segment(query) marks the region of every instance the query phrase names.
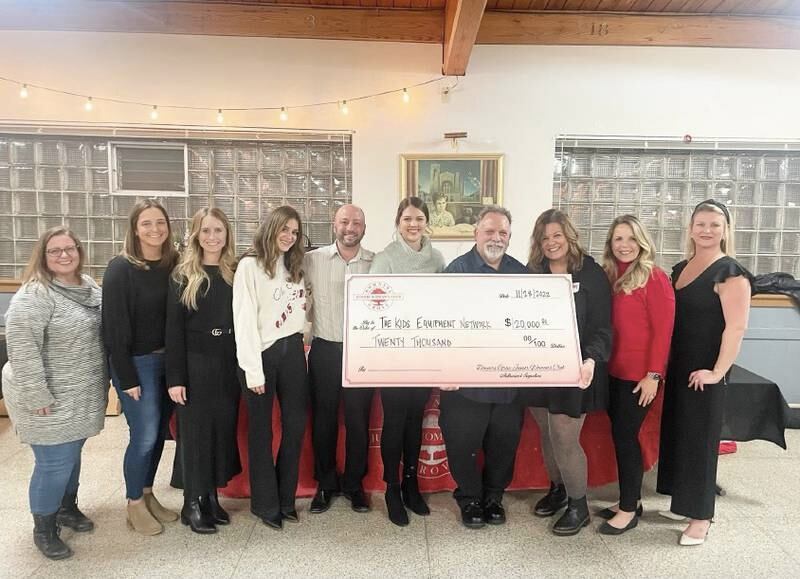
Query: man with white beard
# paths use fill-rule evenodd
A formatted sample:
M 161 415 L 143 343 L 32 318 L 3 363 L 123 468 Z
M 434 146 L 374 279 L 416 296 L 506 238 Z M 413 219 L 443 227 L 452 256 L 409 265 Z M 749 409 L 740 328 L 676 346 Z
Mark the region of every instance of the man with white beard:
M 512 480 L 516 453 L 521 433 L 523 410 L 517 399 L 517 389 L 501 387 L 493 388 L 459 388 L 455 386 L 441 388 L 439 423 L 446 447 L 451 473 L 458 487 L 453 494 L 460 507 L 463 524 L 469 528 L 479 528 L 487 524 L 503 524 L 506 520 L 502 499 L 505 489 Z M 474 234 L 476 243 L 472 250 L 456 259 L 445 269 L 445 273 L 504 274 L 528 274 L 527 266 L 505 253 L 510 240 L 511 213 L 506 209 L 496 205 L 484 206 L 478 217 Z M 484 467 L 482 475 L 476 460 L 480 449 L 484 451 Z

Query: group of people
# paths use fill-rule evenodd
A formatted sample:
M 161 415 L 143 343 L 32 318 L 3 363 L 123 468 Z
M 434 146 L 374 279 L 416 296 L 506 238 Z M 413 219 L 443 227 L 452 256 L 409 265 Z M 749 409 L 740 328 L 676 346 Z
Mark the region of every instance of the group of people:
M 687 231 L 687 259 L 674 267 L 671 281 L 655 264 L 655 245 L 635 216 L 622 215 L 610 226 L 601 265 L 587 254 L 568 215 L 552 208 L 535 221 L 527 265 L 506 254 L 511 236 L 511 213 L 501 206 L 486 206 L 476 218 L 473 249 L 448 264 L 431 242 L 429 209 L 421 199 L 409 196 L 396 208 L 394 240 L 377 255 L 361 245 L 367 227 L 363 211 L 352 204 L 338 208 L 333 223 L 333 244 L 305 253 L 301 217 L 290 205 L 274 209 L 255 232 L 252 248 L 236 260 L 230 222 L 219 208 L 204 208 L 193 217 L 186 247 L 180 254 L 174 247 L 167 210 L 155 200 L 142 200 L 133 207 L 121 254 L 109 263 L 101 288 L 83 272 L 86 249 L 71 230 L 59 226 L 41 235 L 5 319 L 9 360 L 2 372 L 6 403 L 20 439 L 32 447 L 36 465 L 29 486 L 35 545 L 50 559 L 68 558 L 73 552 L 58 535 L 62 525 L 80 532 L 94 528 L 77 504 L 82 446 L 103 427 L 109 376 L 119 396 L 131 435 L 124 459 L 128 527 L 154 536 L 178 518 L 196 533 L 213 533 L 231 520 L 216 495 L 241 469 L 236 436 L 240 398 L 246 405 L 252 513 L 273 529 L 298 520 L 295 501 L 303 436 L 310 405 L 317 490 L 309 509 L 312 514 L 327 512 L 335 496 L 344 495 L 359 514 L 372 509 L 361 482 L 367 471 L 370 408 L 376 388 L 341 388 L 345 275 L 349 274 L 438 273 L 449 274 L 571 274 L 582 358 L 580 387 L 552 388 L 441 388 L 440 421 L 463 524 L 471 529 L 506 522 L 502 495 L 511 481 L 526 406 L 539 426 L 550 489 L 533 507 L 539 517 L 561 514 L 551 528 L 556 535 L 575 535 L 589 523 L 586 457 L 578 439 L 587 412 L 609 412 L 619 472 L 620 503 L 599 512 L 602 534 L 617 535 L 636 527 L 641 513 L 642 458 L 637 434 L 661 387 L 664 391 L 658 491 L 672 496 L 671 515 L 688 519 L 680 544 L 702 544 L 714 514 L 715 480 L 726 376 L 738 353 L 749 313 L 750 274 L 731 257 L 733 231 L 727 207 L 711 199 L 696 206 Z M 380 388 L 384 424 L 380 442 L 388 517 L 397 526 L 409 525 L 409 512 L 424 516 L 430 512 L 417 481 L 424 410 L 432 388 Z M 152 493 L 172 410 L 177 422 L 176 470 L 172 483 L 183 488 L 184 504 L 180 514 L 163 507 Z M 340 403 L 346 431 L 344 472 L 337 473 L 336 454 Z M 273 400 L 280 408 L 280 445 L 273 453 Z M 302 329 L 311 320 L 312 339 L 307 362 Z

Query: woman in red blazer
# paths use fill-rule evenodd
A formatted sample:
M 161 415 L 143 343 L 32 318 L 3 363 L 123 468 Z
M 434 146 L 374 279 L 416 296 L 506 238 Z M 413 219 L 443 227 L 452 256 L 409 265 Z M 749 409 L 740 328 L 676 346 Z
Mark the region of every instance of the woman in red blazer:
M 604 248 L 603 266 L 609 278 L 613 290 L 612 308 L 613 346 L 608 368 L 609 374 L 609 403 L 608 414 L 611 420 L 619 476 L 620 498 L 619 504 L 600 511 L 598 515 L 609 520 L 598 529 L 604 535 L 618 535 L 636 527 L 642 511 L 640 502 L 643 467 L 638 435 L 665 373 L 675 313 L 675 296 L 667 274 L 654 265 L 655 247 L 647 231 L 638 219 L 631 215 L 624 215 L 615 219 L 610 228 Z

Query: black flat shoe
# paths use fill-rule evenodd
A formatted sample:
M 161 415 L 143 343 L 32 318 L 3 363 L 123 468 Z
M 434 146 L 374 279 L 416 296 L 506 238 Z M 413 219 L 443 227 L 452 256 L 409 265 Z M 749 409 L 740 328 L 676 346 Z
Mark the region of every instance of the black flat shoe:
M 615 511 L 610 508 L 606 508 L 597 512 L 595 515 L 603 519 L 609 520 L 615 516 L 618 511 Z M 640 504 L 636 509 L 635 514 L 637 517 L 641 517 L 643 514 L 643 508 Z
M 505 510 L 500 501 L 495 499 L 491 499 L 486 502 L 484 509 L 484 518 L 486 523 L 493 525 L 498 525 L 506 523 L 506 515 Z
M 264 525 L 265 525 L 276 530 L 282 530 L 283 526 L 283 514 L 279 514 L 271 517 L 260 517 Z
M 567 505 L 568 499 L 565 487 L 563 484 L 556 485 L 551 482 L 550 491 L 536 503 L 534 509 L 534 515 L 541 517 L 548 517 L 553 515 L 562 508 Z
M 484 510 L 480 502 L 481 501 L 474 500 L 460 506 L 462 522 L 466 528 L 477 529 L 484 527 L 486 523 L 486 519 L 484 517 Z
M 358 513 L 368 513 L 371 509 L 368 498 L 362 490 L 360 490 L 344 493 L 345 497 L 350 500 L 352 510 Z
M 639 516 L 635 515 L 632 519 L 626 526 L 622 528 L 618 528 L 613 526 L 607 521 L 605 522 L 599 527 L 598 532 L 605 535 L 620 535 L 628 531 L 637 527 L 639 519 Z
M 309 510 L 312 514 L 319 514 L 327 511 L 330 507 L 334 495 L 334 491 L 322 489 L 318 489 L 312 500 Z

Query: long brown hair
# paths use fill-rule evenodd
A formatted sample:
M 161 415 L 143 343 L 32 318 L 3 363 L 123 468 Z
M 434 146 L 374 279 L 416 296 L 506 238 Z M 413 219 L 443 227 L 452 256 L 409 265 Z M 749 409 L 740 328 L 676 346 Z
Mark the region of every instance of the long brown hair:
M 167 227 L 167 237 L 161 248 L 162 252 L 159 266 L 171 269 L 175 264 L 178 258 L 178 253 L 172 242 L 172 230 L 170 220 L 166 210 L 158 200 L 150 198 L 141 200 L 134 205 L 130 212 L 129 217 L 128 229 L 124 240 L 121 255 L 135 266 L 141 269 L 148 269 L 149 267 L 145 261 L 142 253 L 140 240 L 136 233 L 137 226 L 139 217 L 144 210 L 151 208 L 155 208 L 161 211 L 166 221 Z
M 210 216 L 220 221 L 226 229 L 225 245 L 222 250 L 219 262 L 219 271 L 226 283 L 232 286 L 236 262 L 233 234 L 226 214 L 220 208 L 205 208 L 196 212 L 193 216 L 187 246 L 182 255 L 179 263 L 174 270 L 172 274 L 173 279 L 183 287 L 180 297 L 180 302 L 186 307 L 193 310 L 197 310 L 197 298 L 201 291 L 205 296 L 210 288 L 210 279 L 203 266 L 204 251 L 199 242 L 199 236 L 204 218 Z
M 76 275 L 80 276 L 86 261 L 86 255 L 84 247 L 75 233 L 65 226 L 55 226 L 44 232 L 39 238 L 34 247 L 30 257 L 22 275 L 22 283 L 37 282 L 47 287 L 53 279 L 53 274 L 47 266 L 47 257 L 46 253 L 47 245 L 52 238 L 61 235 L 66 235 L 70 237 L 76 245 L 79 259 L 76 271 Z
M 607 235 L 603 255 L 603 267 L 615 293 L 623 292 L 629 294 L 634 290 L 645 286 L 649 279 L 655 266 L 655 245 L 645 227 L 635 216 L 627 214 L 618 217 L 612 222 Z M 613 238 L 616 227 L 624 224 L 630 227 L 635 241 L 639 247 L 639 253 L 635 260 L 630 264 L 623 275 L 619 276 L 616 259 L 613 254 L 612 247 Z
M 297 240 L 287 252 L 283 255 L 284 265 L 289 273 L 289 280 L 293 283 L 299 283 L 304 275 L 302 267 L 304 254 L 302 221 L 298 212 L 291 206 L 285 205 L 274 209 L 259 226 L 254 235 L 253 246 L 245 255 L 253 255 L 270 278 L 274 278 L 276 264 L 280 254 L 277 239 L 278 235 L 286 224 L 293 219 L 298 223 L 298 231 Z
M 536 220 L 530 240 L 531 246 L 527 266 L 533 273 L 544 273 L 547 260 L 541 247 L 547 225 L 553 223 L 559 224 L 568 243 L 567 260 L 567 272 L 573 272 L 578 271 L 582 268 L 585 251 L 580 244 L 578 233 L 572 222 L 567 214 L 557 209 L 549 209 L 542 213 Z

